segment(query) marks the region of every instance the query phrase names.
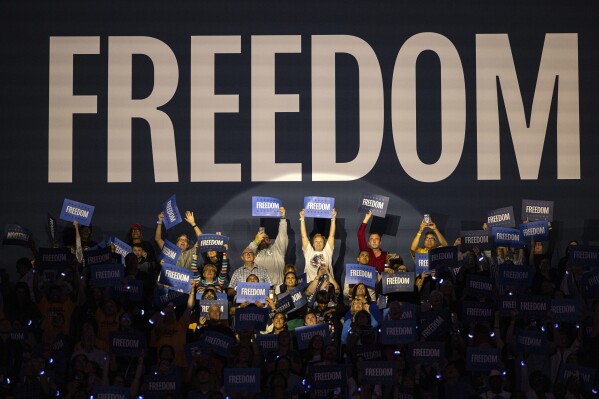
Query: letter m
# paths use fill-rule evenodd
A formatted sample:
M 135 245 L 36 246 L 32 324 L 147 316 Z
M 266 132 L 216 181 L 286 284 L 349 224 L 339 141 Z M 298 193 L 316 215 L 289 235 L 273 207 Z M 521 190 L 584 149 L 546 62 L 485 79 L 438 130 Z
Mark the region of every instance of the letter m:
M 524 180 L 534 180 L 538 179 L 551 106 L 555 94 L 557 98 L 557 179 L 580 179 L 579 83 L 578 78 L 578 36 L 574 33 L 566 34 L 546 34 L 529 118 L 527 122 L 517 74 L 507 34 L 481 34 L 476 36 L 477 143 L 478 173 L 478 180 L 501 180 L 500 154 L 499 89 L 502 95 L 520 176 Z

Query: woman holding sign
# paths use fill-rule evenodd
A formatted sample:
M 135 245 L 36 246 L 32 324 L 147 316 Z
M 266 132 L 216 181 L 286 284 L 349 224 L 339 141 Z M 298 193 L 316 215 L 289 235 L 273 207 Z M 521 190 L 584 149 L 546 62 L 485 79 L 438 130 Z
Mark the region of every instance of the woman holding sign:
M 306 281 L 309 283 L 316 278 L 320 266 L 326 266 L 329 275 L 333 277 L 332 258 L 334 247 L 334 239 L 336 227 L 336 210 L 332 209 L 332 216 L 330 224 L 329 236 L 325 244 L 325 237 L 321 234 L 314 235 L 312 243 L 310 243 L 305 224 L 304 209 L 299 212 L 300 220 L 300 227 L 302 239 L 302 249 L 305 260 L 305 265 Z

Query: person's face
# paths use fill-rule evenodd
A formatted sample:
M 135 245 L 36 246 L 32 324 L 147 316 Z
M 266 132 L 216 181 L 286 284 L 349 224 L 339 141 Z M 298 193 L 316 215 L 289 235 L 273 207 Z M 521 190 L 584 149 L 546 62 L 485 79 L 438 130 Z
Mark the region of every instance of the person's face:
M 254 275 L 250 275 L 246 280 L 246 282 L 255 283 L 259 283 L 259 279 L 258 277 Z
M 220 313 L 220 308 L 216 305 L 211 305 L 208 310 L 208 315 L 210 320 L 220 320 L 221 312 Z
M 369 238 L 369 245 L 371 249 L 377 249 L 380 247 L 381 239 L 380 235 L 378 234 L 371 234 Z
M 209 300 L 214 300 L 216 299 L 216 295 L 214 291 L 212 290 L 206 290 L 202 298 L 202 299 Z
M 177 240 L 176 245 L 183 251 L 187 250 L 189 246 L 189 240 L 187 236 L 186 235 L 182 235 L 177 238 Z
M 141 230 L 136 228 L 135 228 L 131 230 L 131 238 L 135 240 L 137 240 L 141 239 Z
M 204 266 L 202 273 L 203 277 L 208 281 L 212 281 L 215 279 L 216 275 L 216 270 L 214 267 L 206 265 L 207 266 Z
M 403 265 L 399 265 L 401 266 L 398 266 L 397 271 L 400 272 L 407 272 L 407 266 Z
M 218 252 L 214 250 L 210 250 L 208 251 L 207 252 L 207 257 L 212 261 L 218 257 Z
M 263 237 L 263 238 L 259 245 L 261 249 L 269 247 L 271 242 L 269 236 L 265 234 Z
M 369 253 L 366 251 L 361 251 L 358 256 L 357 260 L 359 264 L 365 265 L 369 264 Z
M 355 291 L 355 295 L 358 296 L 365 296 L 366 294 L 366 287 L 362 284 L 358 284 L 356 287 Z
M 284 327 L 285 323 L 285 319 L 284 315 L 280 314 L 276 314 L 273 319 L 273 325 L 275 329 L 281 329 Z
M 351 306 L 351 313 L 354 314 L 358 312 L 363 309 L 363 301 L 360 299 L 356 299 L 352 301 Z
M 134 246 L 132 249 L 133 254 L 139 259 L 143 257 L 143 249 L 140 247 Z
M 537 254 L 542 254 L 543 252 L 543 243 L 541 242 L 535 242 L 534 253 Z
M 255 256 L 252 250 L 247 249 L 242 252 L 242 256 L 241 257 L 244 263 L 253 263 Z
M 315 314 L 311 313 L 308 313 L 304 318 L 304 323 L 306 326 L 315 325 L 316 323 L 316 318 Z
M 437 246 L 437 242 L 435 237 L 434 234 L 430 233 L 428 234 L 426 234 L 424 241 L 424 247 L 428 249 L 431 249 L 436 247 Z
M 293 274 L 288 274 L 285 278 L 285 283 L 287 287 L 295 287 L 297 283 L 297 279 L 295 275 Z
M 88 240 L 91 235 L 91 229 L 87 226 L 80 226 L 80 235 L 83 240 Z
M 389 306 L 389 317 L 393 320 L 399 320 L 401 317 L 402 313 L 401 306 L 399 302 L 392 302 Z
M 318 252 L 322 251 L 324 248 L 325 242 L 323 238 L 324 237 L 317 236 L 319 237 L 314 238 L 313 243 L 314 250 Z
M 120 322 L 123 327 L 127 327 L 131 326 L 131 317 L 129 313 L 125 313 L 120 316 Z

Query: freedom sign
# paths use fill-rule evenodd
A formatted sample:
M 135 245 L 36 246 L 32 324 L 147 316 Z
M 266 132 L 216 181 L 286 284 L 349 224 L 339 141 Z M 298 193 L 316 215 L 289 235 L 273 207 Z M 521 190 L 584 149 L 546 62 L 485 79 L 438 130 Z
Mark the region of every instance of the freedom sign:
M 198 236 L 198 253 L 204 253 L 213 250 L 217 251 L 222 252 L 226 251 L 225 244 L 228 244 L 229 240 L 229 237 L 223 235 L 213 234 L 202 234 Z
M 111 287 L 112 298 L 117 299 L 121 299 L 124 295 L 128 299 L 132 301 L 138 302 L 142 300 L 143 292 L 144 280 L 127 279 L 126 283 L 122 283 Z
M 530 221 L 544 220 L 550 222 L 554 221 L 553 220 L 554 201 L 548 201 L 534 200 L 522 199 L 522 210 L 521 214 L 523 219 L 526 218 Z
M 429 268 L 434 269 L 445 267 L 449 268 L 458 266 L 457 247 L 455 246 L 446 246 L 432 249 L 428 252 L 429 258 Z
M 515 227 L 516 225 L 513 207 L 511 206 L 509 207 L 501 208 L 489 211 L 488 210 L 487 223 L 487 227 Z
M 270 352 L 278 350 L 279 345 L 278 344 L 278 334 L 256 334 L 256 340 L 259 347 L 265 352 Z
M 49 266 L 60 266 L 69 265 L 73 264 L 73 257 L 69 248 L 39 248 L 38 253 L 41 265 L 46 267 Z
M 465 231 L 460 231 L 460 250 L 463 252 L 471 250 L 476 247 L 482 250 L 487 250 L 492 248 L 492 239 L 488 231 L 484 230 L 469 230 Z
M 316 335 L 320 335 L 324 339 L 325 345 L 330 344 L 330 334 L 329 327 L 327 323 L 320 323 L 315 325 L 298 327 L 294 330 L 298 345 L 298 349 L 302 350 L 307 349 L 310 342 L 312 338 Z
M 361 377 L 360 381 L 364 383 L 388 385 L 392 385 L 396 382 L 395 378 L 397 370 L 397 362 L 391 361 L 363 361 L 359 372 Z
M 231 349 L 236 343 L 235 339 L 227 335 L 219 333 L 215 331 L 206 331 L 202 338 L 205 345 L 212 349 L 212 351 L 221 356 L 225 357 L 229 357 L 231 354 Z
M 259 283 L 243 282 L 239 282 L 236 287 L 236 303 L 242 303 L 247 301 L 252 304 L 258 301 L 262 303 L 266 303 L 266 298 L 269 294 L 269 290 L 270 286 L 269 283 Z
M 356 264 L 346 264 L 345 284 L 351 285 L 361 283 L 369 287 L 374 288 L 376 283 L 377 273 L 375 268 L 371 266 Z
M 164 240 L 164 244 L 162 248 L 160 253 L 159 260 L 163 260 L 167 263 L 176 264 L 181 254 L 182 250 L 178 246 L 167 240 Z
M 282 207 L 282 202 L 279 198 L 270 197 L 252 196 L 252 216 L 257 217 L 269 217 L 278 218 L 282 217 L 282 213 L 278 210 Z
M 599 246 L 588 246 L 576 245 L 569 247 L 568 265 L 576 267 L 586 267 L 591 268 L 599 266 Z
M 334 209 L 335 199 L 330 197 L 307 196 L 309 197 L 304 197 L 304 217 L 319 218 L 324 218 L 333 219 L 332 210 Z
M 138 357 L 146 348 L 146 339 L 143 334 L 136 332 L 126 332 L 114 331 L 109 334 L 109 353 L 119 356 Z
M 95 399 L 129 399 L 131 394 L 129 387 L 105 386 L 101 386 L 95 385 L 93 389 L 93 393 L 92 397 Z
M 30 246 L 32 236 L 30 232 L 25 228 L 21 226 L 14 224 L 7 224 L 5 228 L 3 237 L 2 244 L 7 245 L 14 245 L 28 247 Z
M 228 319 L 228 300 L 199 300 L 200 316 L 209 319 L 208 311 L 211 305 L 215 305 L 219 307 L 221 313 L 220 318 L 222 320 Z
M 107 247 L 94 250 L 88 250 L 84 251 L 84 258 L 86 266 L 91 266 L 93 265 L 111 263 L 111 252 L 110 248 Z
M 384 218 L 386 215 L 389 202 L 389 197 L 384 196 L 370 193 L 364 193 L 364 191 L 361 195 L 360 204 L 358 212 L 363 214 L 371 211 L 373 215 Z
M 172 290 L 188 294 L 191 290 L 191 286 L 190 282 L 193 277 L 193 271 L 185 268 L 170 264 L 164 263 L 160 272 L 158 283 Z
M 402 272 L 390 274 L 384 272 L 381 277 L 382 287 L 382 291 L 384 295 L 395 292 L 414 292 L 415 274 L 412 272 Z
M 547 221 L 543 220 L 541 221 L 535 221 L 527 223 L 522 224 L 521 223 L 519 227 L 522 233 L 523 238 L 528 242 L 532 240 L 537 241 L 549 241 L 549 226 Z
M 444 342 L 434 342 L 416 341 L 409 346 L 408 351 L 407 358 L 414 367 L 417 364 L 430 364 L 438 362 L 440 365 L 444 358 L 445 350 Z
M 498 266 L 497 275 L 497 284 L 504 286 L 518 286 L 527 287 L 531 285 L 536 270 L 532 267 L 527 265 L 515 265 L 511 263 L 504 263 Z
M 90 283 L 95 287 L 111 287 L 116 285 L 120 285 L 120 283 L 124 276 L 124 268 L 122 264 L 116 264 L 108 264 L 94 265 L 90 267 L 91 273 L 91 279 Z
M 176 195 L 172 195 L 167 201 L 163 203 L 162 207 L 162 211 L 164 216 L 163 221 L 165 228 L 168 230 L 182 222 L 182 218 L 176 203 Z
M 494 244 L 495 247 L 505 246 L 506 247 L 521 248 L 527 246 L 523 238 L 522 233 L 519 229 L 502 227 L 493 227 L 492 232 Z
M 154 303 L 156 307 L 160 309 L 164 309 L 168 304 L 172 302 L 176 306 L 181 305 L 186 303 L 188 299 L 188 295 L 182 292 L 174 291 L 166 287 L 157 286 L 153 294 Z
M 260 392 L 260 368 L 224 368 L 224 391 L 227 393 L 243 392 L 256 393 Z
M 90 226 L 95 207 L 87 204 L 82 203 L 65 198 L 63 203 L 61 212 L 59 216 L 60 219 L 66 221 L 70 222 L 77 221 L 81 225 L 86 226 Z
M 415 341 L 417 337 L 416 321 L 408 319 L 409 320 L 383 320 L 381 327 L 381 337 L 383 345 L 409 344 Z
M 498 367 L 501 360 L 500 350 L 496 348 L 489 348 L 467 347 L 466 364 L 466 368 L 470 371 L 489 371 Z
M 124 260 L 125 258 L 132 250 L 131 246 L 114 236 L 110 236 L 107 242 L 114 245 L 115 249 L 114 253 L 121 255 L 122 257 L 122 262 L 124 265 Z
M 238 331 L 245 329 L 250 329 L 262 331 L 265 330 L 269 320 L 270 312 L 268 308 L 262 308 L 254 306 L 250 306 L 243 308 L 237 308 L 235 314 L 235 330 Z

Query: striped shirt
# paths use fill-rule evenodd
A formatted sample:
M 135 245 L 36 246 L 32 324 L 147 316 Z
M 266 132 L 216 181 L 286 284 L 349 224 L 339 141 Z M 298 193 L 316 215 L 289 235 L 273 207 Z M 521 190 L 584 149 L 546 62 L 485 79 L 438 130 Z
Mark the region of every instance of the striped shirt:
M 232 276 L 229 284 L 229 288 L 235 288 L 238 282 L 246 282 L 247 277 L 253 274 L 257 276 L 260 282 L 267 282 L 272 285 L 271 280 L 266 270 L 258 265 L 254 264 L 252 269 L 249 269 L 244 265 L 235 270 Z

